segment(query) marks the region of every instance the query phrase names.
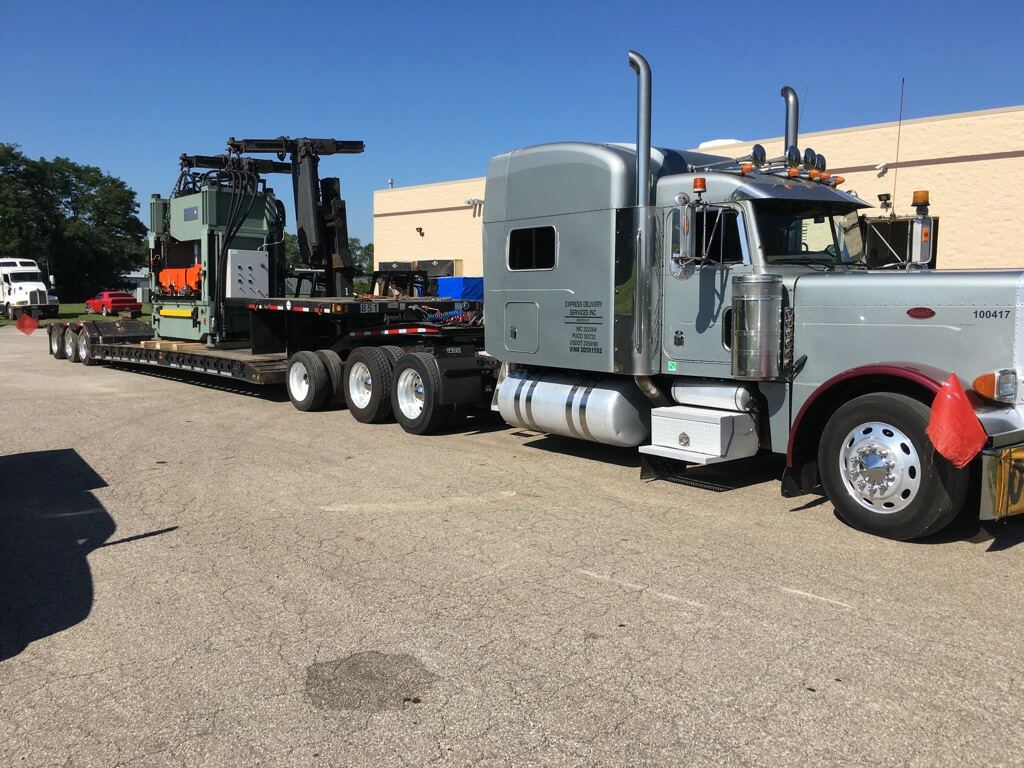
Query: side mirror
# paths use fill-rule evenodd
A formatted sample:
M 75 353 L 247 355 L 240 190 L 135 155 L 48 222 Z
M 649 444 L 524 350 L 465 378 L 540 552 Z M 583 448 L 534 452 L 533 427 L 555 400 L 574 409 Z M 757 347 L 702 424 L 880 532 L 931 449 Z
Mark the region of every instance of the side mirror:
M 673 234 L 673 250 L 669 264 L 671 272 L 674 277 L 686 278 L 693 274 L 696 265 L 699 260 L 695 253 L 695 212 L 693 203 L 687 203 L 677 207 L 676 211 L 678 215 L 678 232 Z
M 934 225 L 932 217 L 925 215 L 919 215 L 914 220 L 912 226 L 910 263 L 919 267 L 926 267 L 931 263 L 933 250 L 932 245 L 932 233 Z
M 49 285 L 52 287 L 55 287 L 55 278 L 51 273 L 48 278 Z

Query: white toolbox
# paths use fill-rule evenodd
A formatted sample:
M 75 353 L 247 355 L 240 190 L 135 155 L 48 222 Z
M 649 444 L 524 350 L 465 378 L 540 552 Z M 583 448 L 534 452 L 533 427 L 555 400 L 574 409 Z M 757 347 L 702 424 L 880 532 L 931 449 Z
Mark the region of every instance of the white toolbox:
M 651 409 L 651 445 L 639 447 L 640 452 L 695 463 L 705 464 L 753 456 L 758 452 L 759 444 L 754 417 L 748 413 L 678 405 Z

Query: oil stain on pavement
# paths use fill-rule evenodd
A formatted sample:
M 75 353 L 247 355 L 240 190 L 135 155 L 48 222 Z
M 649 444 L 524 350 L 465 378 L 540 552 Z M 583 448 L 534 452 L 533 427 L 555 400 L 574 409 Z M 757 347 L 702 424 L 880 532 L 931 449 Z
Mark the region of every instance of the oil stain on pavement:
M 353 653 L 344 659 L 314 663 L 307 668 L 305 687 L 308 698 L 318 708 L 332 710 L 356 710 L 366 712 L 377 712 L 420 704 L 428 690 L 438 678 L 415 657 L 407 654 L 387 654 L 375 651 Z

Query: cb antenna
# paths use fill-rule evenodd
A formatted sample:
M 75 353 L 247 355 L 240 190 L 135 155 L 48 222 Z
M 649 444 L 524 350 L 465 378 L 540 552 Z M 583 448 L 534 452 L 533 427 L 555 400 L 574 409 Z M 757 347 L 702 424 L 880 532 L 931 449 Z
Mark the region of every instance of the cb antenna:
M 905 78 L 901 76 L 901 82 L 897 134 L 896 155 L 894 165 L 893 191 L 892 196 L 893 206 L 893 213 L 895 213 L 895 206 L 898 199 L 896 195 L 899 165 L 900 144 L 904 97 Z

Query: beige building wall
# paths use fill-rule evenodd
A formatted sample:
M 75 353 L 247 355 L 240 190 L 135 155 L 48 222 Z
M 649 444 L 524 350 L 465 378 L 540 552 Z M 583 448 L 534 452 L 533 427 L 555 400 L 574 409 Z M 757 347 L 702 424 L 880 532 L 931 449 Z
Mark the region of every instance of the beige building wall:
M 375 264 L 387 261 L 414 261 L 440 259 L 462 260 L 462 274 L 468 276 L 482 276 L 482 205 L 467 204 L 466 200 L 483 200 L 485 179 L 481 177 L 424 185 L 374 191 L 374 246 Z
M 896 122 L 800 134 L 800 150 L 810 147 L 827 158 L 828 170 L 847 179 L 841 187 L 877 207 L 877 195 L 896 191 L 892 203 L 896 215 L 913 215 L 912 191 L 924 189 L 930 192 L 930 214 L 939 218 L 938 268 L 1003 267 L 1024 268 L 1024 250 L 1016 247 L 1016 223 L 1024 214 L 1024 187 L 1016 181 L 1024 171 L 1024 106 L 1013 107 L 908 120 L 899 129 Z M 763 143 L 770 158 L 783 154 L 782 137 L 711 147 L 708 152 L 730 156 L 746 155 L 753 143 Z M 875 217 L 883 213 L 878 207 L 864 212 Z M 899 159 L 896 163 L 899 132 Z M 884 171 L 875 167 L 885 163 Z
M 867 202 L 878 206 L 877 194 L 895 192 L 893 202 L 896 215 L 913 215 L 912 191 L 926 188 L 930 193 L 932 215 L 939 217 L 938 260 L 939 268 L 1000 267 L 1024 268 L 1024 250 L 1017 245 L 1015 225 L 1024 215 L 1024 131 L 1024 106 L 906 120 L 899 129 L 896 122 L 800 134 L 800 149 L 811 147 L 826 157 L 830 171 L 847 179 L 842 188 L 856 193 Z M 378 191 L 374 196 L 374 242 L 377 261 L 409 261 L 438 258 L 463 260 L 463 275 L 482 275 L 482 212 L 465 200 L 484 198 L 484 178 L 478 178 Z M 782 155 L 782 137 L 712 147 L 705 151 L 728 156 L 745 156 L 755 142 L 763 143 L 771 157 Z M 883 214 L 877 207 L 864 212 L 871 216 Z

